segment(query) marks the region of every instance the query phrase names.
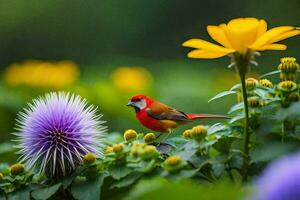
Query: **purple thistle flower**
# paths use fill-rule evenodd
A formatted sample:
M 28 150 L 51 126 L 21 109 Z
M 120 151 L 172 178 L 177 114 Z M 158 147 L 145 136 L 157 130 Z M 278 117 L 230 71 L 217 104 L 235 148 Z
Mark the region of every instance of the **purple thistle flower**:
M 39 173 L 44 173 L 50 177 L 57 177 L 65 175 L 72 172 L 82 161 L 83 156 L 87 153 L 90 152 L 98 156 L 102 156 L 103 140 L 106 134 L 106 127 L 102 125 L 105 121 L 100 121 L 101 115 L 96 115 L 97 108 L 91 105 L 87 106 L 86 100 L 77 95 L 61 92 L 53 92 L 33 100 L 25 110 L 18 114 L 17 123 L 17 139 L 21 162 L 25 162 L 25 165 L 30 169 L 39 169 Z
M 296 154 L 284 157 L 274 162 L 266 169 L 261 177 L 257 181 L 255 186 L 257 194 L 250 199 L 257 200 L 300 200 L 300 153 Z

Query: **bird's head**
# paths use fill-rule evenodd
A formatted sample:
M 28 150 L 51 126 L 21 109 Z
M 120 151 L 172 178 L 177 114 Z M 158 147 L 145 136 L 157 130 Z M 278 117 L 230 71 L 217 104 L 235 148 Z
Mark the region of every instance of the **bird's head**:
M 140 95 L 135 95 L 131 97 L 130 101 L 128 102 L 127 106 L 131 106 L 132 107 L 137 111 L 141 110 L 149 106 L 153 101 L 152 99 L 142 94 L 138 94 Z

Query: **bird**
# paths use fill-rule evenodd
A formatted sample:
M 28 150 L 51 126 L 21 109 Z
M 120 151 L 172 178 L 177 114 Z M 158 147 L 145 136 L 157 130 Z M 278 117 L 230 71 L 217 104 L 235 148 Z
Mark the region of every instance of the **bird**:
M 171 133 L 173 129 L 181 125 L 189 123 L 199 119 L 208 118 L 229 118 L 223 115 L 209 114 L 187 114 L 181 111 L 179 111 L 163 103 L 156 101 L 149 97 L 142 94 L 138 94 L 131 97 L 130 101 L 128 102 L 127 106 L 133 107 L 136 113 L 136 118 L 142 125 L 151 130 L 162 133 Z

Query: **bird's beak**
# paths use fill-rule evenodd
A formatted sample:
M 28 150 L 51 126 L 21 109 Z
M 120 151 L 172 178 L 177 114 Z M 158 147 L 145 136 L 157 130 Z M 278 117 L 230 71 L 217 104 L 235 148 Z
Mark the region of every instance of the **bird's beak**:
M 129 101 L 126 106 L 133 106 L 133 105 L 132 101 Z

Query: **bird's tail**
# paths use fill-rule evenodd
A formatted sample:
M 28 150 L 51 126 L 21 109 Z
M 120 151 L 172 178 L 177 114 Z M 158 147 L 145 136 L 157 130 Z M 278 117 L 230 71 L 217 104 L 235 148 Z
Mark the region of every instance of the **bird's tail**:
M 194 120 L 208 118 L 218 118 L 229 119 L 229 117 L 223 115 L 209 114 L 187 114 L 187 116 L 188 116 L 190 120 Z

